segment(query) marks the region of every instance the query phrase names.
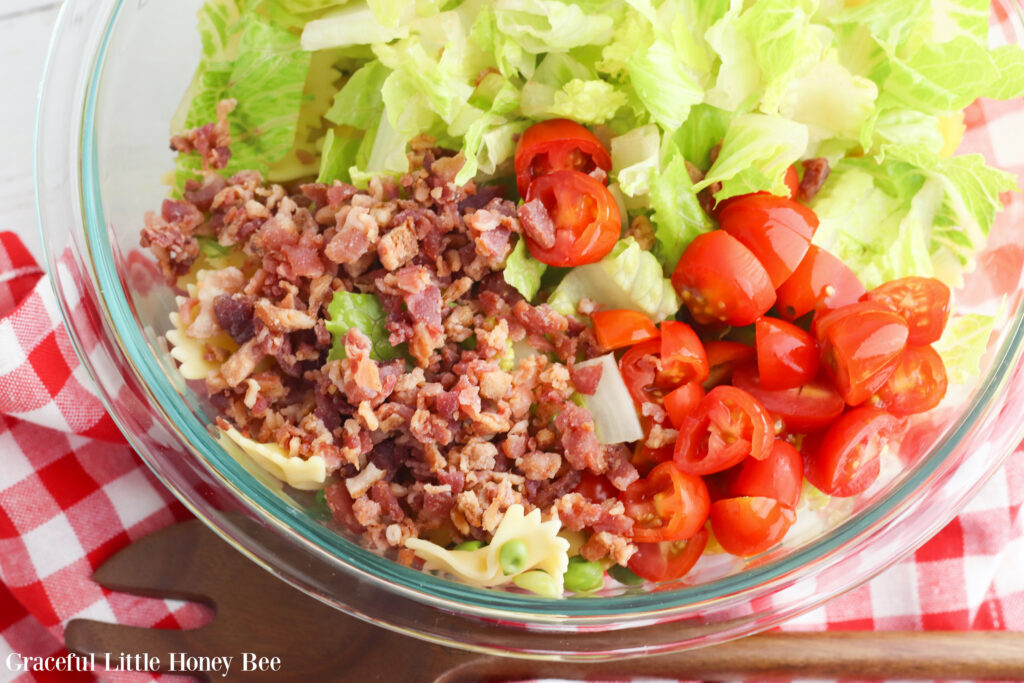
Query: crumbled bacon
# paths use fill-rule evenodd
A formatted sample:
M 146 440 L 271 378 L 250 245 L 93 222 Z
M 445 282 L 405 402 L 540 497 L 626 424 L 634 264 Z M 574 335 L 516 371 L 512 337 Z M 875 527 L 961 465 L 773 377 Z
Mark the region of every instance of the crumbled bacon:
M 228 179 L 209 170 L 186 184 L 183 200 L 169 200 L 148 216 L 142 238 L 170 280 L 188 272 L 199 253 L 197 235 L 239 252 L 235 265 L 208 273 L 181 307 L 182 322 L 207 343 L 206 359 L 222 363 L 205 382 L 222 421 L 263 442 L 280 444 L 295 458 L 323 457 L 332 479 L 325 492 L 333 517 L 375 549 L 398 549 L 408 538 L 434 530 L 460 539 L 488 539 L 512 503 L 562 516 L 563 525 L 591 532 L 583 554 L 625 561 L 634 547 L 627 541 L 632 522 L 618 502 L 596 503 L 575 492 L 584 470 L 603 474 L 621 491 L 638 478 L 627 447 L 600 445 L 590 413 L 572 402 L 574 393 L 593 394 L 601 381 L 601 368 L 577 362 L 602 354 L 588 326 L 543 304 L 532 305 L 503 279 L 502 269 L 513 245 L 524 234 L 538 244 L 554 244 L 553 225 L 541 203 L 517 207 L 496 187 L 453 184 L 464 159 L 423 138 L 411 144 L 411 171 L 400 180 L 373 178 L 365 191 L 344 183 L 304 183 L 290 188 L 266 183 L 256 171 L 241 171 Z M 384 315 L 332 335 L 328 309 L 336 291 L 376 294 Z M 220 121 L 176 139 L 176 147 L 200 152 L 211 165 L 226 161 L 227 106 Z M 541 354 L 520 358 L 514 370 L 506 367 L 512 343 L 525 340 L 541 351 L 555 352 L 561 363 Z M 239 346 L 233 353 L 211 342 L 225 334 Z M 640 240 L 649 226 L 636 224 L 633 234 Z M 396 345 L 398 358 L 381 361 Z

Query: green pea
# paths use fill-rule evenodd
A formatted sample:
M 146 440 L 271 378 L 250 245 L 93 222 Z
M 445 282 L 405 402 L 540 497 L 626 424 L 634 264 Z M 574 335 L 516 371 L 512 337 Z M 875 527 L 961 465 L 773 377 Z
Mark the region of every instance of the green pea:
M 628 568 L 620 565 L 613 565 L 608 571 L 610 576 L 620 583 L 629 586 L 635 586 L 644 583 L 644 579 L 638 576 Z
M 526 590 L 545 597 L 560 597 L 559 593 L 553 577 L 541 570 L 532 570 L 518 575 L 513 579 L 513 583 L 517 586 Z
M 466 338 L 464 341 L 460 342 L 460 347 L 465 350 L 475 350 L 477 347 L 478 341 L 475 335 L 470 335 L 472 336 Z
M 451 549 L 455 551 L 474 551 L 482 548 L 484 544 L 478 540 L 470 540 L 458 544 Z
M 564 575 L 564 584 L 566 589 L 575 592 L 586 592 L 598 589 L 603 586 L 604 576 L 604 568 L 600 562 L 590 562 L 579 556 L 575 556 L 569 559 L 568 567 Z
M 500 548 L 498 557 L 500 566 L 505 575 L 517 574 L 524 570 L 528 557 L 528 549 L 524 541 L 520 539 L 514 539 L 507 542 Z
M 314 503 L 310 511 L 314 515 L 321 518 L 327 519 L 331 517 L 332 513 L 326 501 L 325 489 L 319 489 L 314 496 Z

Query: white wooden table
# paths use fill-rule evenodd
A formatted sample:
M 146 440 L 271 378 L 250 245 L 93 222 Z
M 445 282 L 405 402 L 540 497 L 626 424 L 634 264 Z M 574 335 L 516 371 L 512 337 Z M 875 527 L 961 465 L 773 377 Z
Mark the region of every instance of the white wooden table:
M 11 230 L 19 234 L 37 258 L 41 258 L 35 211 L 32 173 L 33 153 L 33 133 L 37 94 L 50 37 L 62 0 L 0 0 L 0 129 L 0 231 Z

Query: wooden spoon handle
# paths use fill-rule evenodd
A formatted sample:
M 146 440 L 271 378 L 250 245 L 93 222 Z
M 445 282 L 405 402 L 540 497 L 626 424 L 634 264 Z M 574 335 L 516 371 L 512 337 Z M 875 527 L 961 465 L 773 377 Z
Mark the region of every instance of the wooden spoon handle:
M 481 658 L 448 671 L 436 680 L 440 683 L 457 683 L 493 679 L 512 679 L 542 676 L 579 680 L 592 679 L 617 679 L 625 677 L 696 678 L 764 677 L 902 679 L 1024 679 L 1024 634 L 1003 632 L 864 632 L 768 633 L 685 652 L 598 664 L 583 664 L 571 662 L 543 662 Z

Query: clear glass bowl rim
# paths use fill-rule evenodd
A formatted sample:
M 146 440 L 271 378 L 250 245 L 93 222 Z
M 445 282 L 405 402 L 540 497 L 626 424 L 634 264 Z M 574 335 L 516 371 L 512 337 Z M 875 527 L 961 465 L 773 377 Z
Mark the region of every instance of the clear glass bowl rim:
M 358 547 L 288 506 L 256 482 L 217 442 L 190 410 L 169 381 L 139 329 L 116 272 L 100 198 L 95 133 L 96 102 L 107 48 L 124 0 L 115 1 L 95 53 L 86 57 L 91 66 L 82 110 L 80 160 L 81 198 L 93 276 L 105 294 L 103 315 L 115 333 L 115 341 L 137 377 L 170 424 L 176 425 L 182 442 L 215 473 L 220 480 L 265 522 L 337 567 L 383 588 L 429 605 L 490 618 L 515 619 L 538 623 L 568 620 L 576 624 L 626 618 L 631 621 L 662 618 L 673 614 L 690 613 L 709 603 L 740 602 L 808 571 L 897 516 L 914 498 L 914 492 L 941 469 L 950 454 L 966 436 L 973 424 L 989 411 L 1005 386 L 1003 381 L 1020 359 L 1024 343 L 1024 306 L 1016 311 L 1006 340 L 999 350 L 979 391 L 942 440 L 900 484 L 875 503 L 815 541 L 782 558 L 709 583 L 662 592 L 582 600 L 549 599 L 477 589 L 412 570 Z M 942 526 L 934 522 L 889 562 L 858 581 L 866 580 L 913 550 Z M 52 41 L 73 28 L 65 20 L 73 0 L 67 0 Z M 96 378 L 71 324 L 67 327 L 84 366 Z M 171 487 L 176 496 L 203 520 L 223 534 L 211 520 Z M 1013 0 L 1019 30 L 1024 23 L 1024 9 L 1018 0 Z M 273 558 L 254 558 L 273 572 Z M 47 253 L 47 268 L 51 268 L 60 254 Z M 55 65 L 48 61 L 44 86 Z M 36 127 L 37 158 L 41 131 Z M 44 245 L 48 242 L 40 211 Z M 957 507 L 942 523 L 956 515 Z M 145 461 L 148 454 L 137 448 Z M 40 112 L 46 102 L 41 95 Z M 68 321 L 69 311 L 62 311 Z

